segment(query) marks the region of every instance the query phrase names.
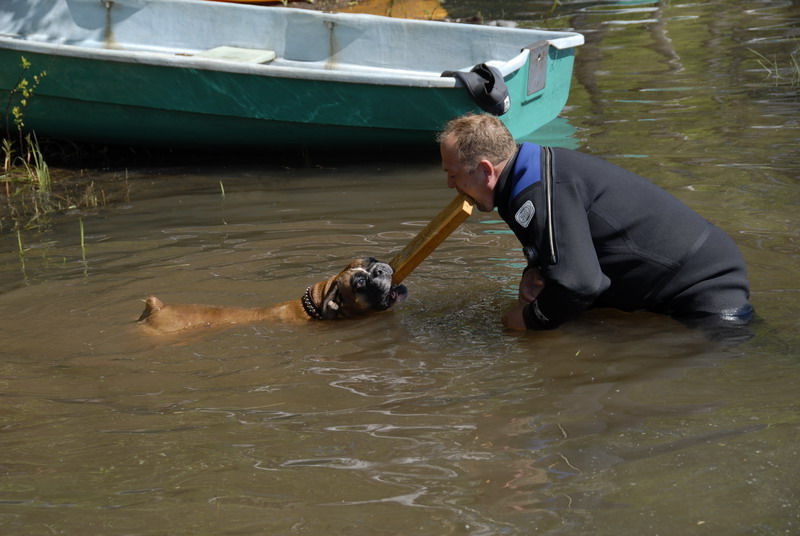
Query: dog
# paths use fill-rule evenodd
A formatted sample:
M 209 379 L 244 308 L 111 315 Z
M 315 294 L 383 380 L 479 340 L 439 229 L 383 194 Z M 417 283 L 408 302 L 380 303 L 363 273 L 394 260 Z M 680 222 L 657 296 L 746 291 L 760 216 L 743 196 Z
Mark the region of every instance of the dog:
M 355 259 L 340 273 L 308 287 L 300 299 L 262 308 L 242 308 L 187 304 L 165 304 L 155 296 L 149 296 L 145 302 L 145 308 L 137 322 L 151 332 L 160 333 L 170 333 L 197 327 L 210 327 L 266 321 L 301 322 L 341 319 L 364 315 L 372 312 L 383 311 L 405 300 L 407 293 L 406 286 L 392 284 L 393 269 L 387 264 L 370 257 Z

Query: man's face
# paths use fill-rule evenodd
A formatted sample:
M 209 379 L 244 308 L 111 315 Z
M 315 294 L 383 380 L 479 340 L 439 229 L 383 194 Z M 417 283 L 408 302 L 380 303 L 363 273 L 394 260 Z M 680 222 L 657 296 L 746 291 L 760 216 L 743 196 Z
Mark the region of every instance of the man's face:
M 469 195 L 475 202 L 479 210 L 487 212 L 494 209 L 494 194 L 492 188 L 494 182 L 489 180 L 493 170 L 486 167 L 487 161 L 483 161 L 476 169 L 468 170 L 459 159 L 452 140 L 450 136 L 441 143 L 440 149 L 443 169 L 447 175 L 447 188 L 456 189 L 459 193 Z

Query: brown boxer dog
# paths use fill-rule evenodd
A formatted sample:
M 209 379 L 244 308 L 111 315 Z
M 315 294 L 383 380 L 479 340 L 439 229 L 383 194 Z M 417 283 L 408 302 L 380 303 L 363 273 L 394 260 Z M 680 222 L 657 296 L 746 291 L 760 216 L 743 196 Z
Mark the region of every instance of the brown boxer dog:
M 383 311 L 404 300 L 408 294 L 405 286 L 392 284 L 393 269 L 388 265 L 371 258 L 361 258 L 353 261 L 340 273 L 308 287 L 300 299 L 262 308 L 240 308 L 185 304 L 165 304 L 153 295 L 146 299 L 145 308 L 138 321 L 150 331 L 158 333 L 168 333 L 191 328 L 217 326 L 265 321 L 304 322 L 308 321 L 340 319 L 363 315 L 375 311 Z

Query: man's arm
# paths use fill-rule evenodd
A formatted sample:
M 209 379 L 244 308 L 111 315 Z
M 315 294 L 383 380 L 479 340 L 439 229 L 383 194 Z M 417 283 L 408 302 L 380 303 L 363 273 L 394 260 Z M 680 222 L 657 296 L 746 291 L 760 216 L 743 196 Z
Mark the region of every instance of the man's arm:
M 543 289 L 545 285 L 545 281 L 540 270 L 534 266 L 529 266 L 522 275 L 519 286 L 519 301 L 523 304 L 527 304 L 535 300 L 539 294 Z
M 526 326 L 523 315 L 524 310 L 527 305 L 535 300 L 546 284 L 539 269 L 534 267 L 529 267 L 524 273 L 520 281 L 519 288 L 519 304 L 508 310 L 501 318 L 503 325 L 507 328 L 517 330 L 525 330 Z
M 557 246 L 559 256 L 557 265 L 546 267 L 547 284 L 536 286 L 536 274 L 541 279 L 541 273 L 532 274 L 530 279 L 520 283 L 520 299 L 527 304 L 521 307 L 514 307 L 503 316 L 503 323 L 511 329 L 525 329 L 521 325 L 534 330 L 554 329 L 590 306 L 611 285 L 608 277 L 602 272 L 593 241 L 586 208 L 575 183 L 559 183 L 558 204 L 554 210 Z M 522 292 L 535 293 L 536 300 L 528 300 L 532 296 Z

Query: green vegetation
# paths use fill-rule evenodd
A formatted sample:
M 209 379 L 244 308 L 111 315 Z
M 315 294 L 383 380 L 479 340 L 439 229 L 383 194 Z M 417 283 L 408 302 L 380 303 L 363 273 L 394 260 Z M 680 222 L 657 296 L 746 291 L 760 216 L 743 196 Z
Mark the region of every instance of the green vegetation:
M 780 62 L 774 57 L 771 59 L 752 49 L 748 49 L 757 56 L 758 64 L 763 68 L 766 73 L 766 78 L 773 81 L 776 86 L 789 86 L 794 89 L 800 89 L 800 62 L 795 52 L 789 55 L 788 66 L 782 67 Z
M 2 140 L 3 161 L 4 163 L 0 180 L 5 201 L 4 205 L 0 211 L 0 232 L 9 224 L 7 219 L 14 220 L 14 228 L 35 226 L 39 224 L 47 214 L 57 209 L 59 205 L 52 196 L 52 180 L 49 169 L 35 137 L 27 134 L 20 143 L 22 148 L 18 153 L 14 141 L 8 138 Z
M 0 179 L 4 185 L 3 189 L 11 214 L 20 214 L 20 210 L 30 214 L 30 223 L 40 221 L 43 215 L 51 211 L 49 200 L 52 184 L 50 172 L 34 134 L 23 135 L 24 123 L 24 111 L 29 104 L 38 86 L 46 75 L 45 71 L 30 76 L 31 63 L 21 56 L 20 73 L 16 85 L 9 93 L 4 113 L 0 118 L 6 123 L 5 136 L 2 141 L 3 161 L 2 175 Z M 0 218 L 0 231 L 6 223 L 4 218 Z M 14 209 L 13 204 L 22 205 Z M 14 200 L 22 202 L 15 204 Z
M 57 178 L 52 175 L 39 141 L 33 132 L 25 133 L 25 111 L 35 97 L 36 90 L 47 75 L 46 71 L 31 74 L 31 63 L 24 57 L 20 57 L 20 72 L 15 86 L 8 94 L 4 109 L 0 109 L 0 124 L 5 127 L 0 140 L 2 163 L 0 170 L 0 231 L 46 227 L 52 214 L 67 210 L 100 206 L 107 204 L 107 197 L 103 191 L 96 192 L 94 182 L 65 171 L 59 172 Z M 126 179 L 122 194 L 127 198 L 129 191 Z M 20 241 L 20 254 L 23 250 Z
M 13 117 L 13 121 L 19 132 L 24 128 L 23 113 L 40 82 L 47 75 L 46 70 L 34 75 L 31 80 L 27 78 L 28 71 L 32 65 L 28 62 L 25 57 L 21 57 L 21 71 L 15 88 L 10 91 L 6 108 L 6 116 L 9 112 Z M 11 126 L 7 124 L 7 135 L 9 134 L 8 130 Z

